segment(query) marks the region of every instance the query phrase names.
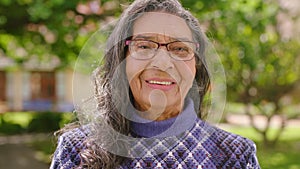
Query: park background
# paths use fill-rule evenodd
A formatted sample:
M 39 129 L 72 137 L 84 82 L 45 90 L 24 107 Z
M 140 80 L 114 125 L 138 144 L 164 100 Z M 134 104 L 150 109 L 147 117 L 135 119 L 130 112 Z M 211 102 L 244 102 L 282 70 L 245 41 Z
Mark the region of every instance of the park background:
M 55 149 L 56 139 L 52 134 L 68 122 L 76 121 L 73 111 L 72 79 L 77 58 L 83 46 L 93 33 L 100 29 L 111 29 L 123 10 L 129 5 L 131 1 L 121 0 L 74 0 L 70 1 L 58 0 L 0 0 L 0 168 L 41 168 L 48 168 L 51 160 L 51 155 Z M 199 20 L 204 31 L 214 46 L 222 61 L 226 73 L 227 89 L 227 103 L 219 126 L 224 129 L 252 139 L 257 144 L 259 161 L 263 169 L 300 169 L 300 53 L 300 0 L 181 0 L 183 6 L 194 14 Z M 81 81 L 89 80 L 89 76 L 82 74 Z

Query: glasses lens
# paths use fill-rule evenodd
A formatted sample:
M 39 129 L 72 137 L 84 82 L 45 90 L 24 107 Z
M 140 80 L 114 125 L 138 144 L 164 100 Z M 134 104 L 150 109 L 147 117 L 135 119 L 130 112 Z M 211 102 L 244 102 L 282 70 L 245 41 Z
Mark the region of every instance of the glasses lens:
M 129 50 L 132 57 L 136 59 L 144 60 L 151 59 L 156 53 L 159 46 L 159 44 L 152 41 L 142 40 L 131 40 L 129 44 Z M 166 44 L 168 52 L 169 52 L 171 57 L 176 60 L 191 60 L 197 47 L 195 43 L 191 42 L 175 41 L 176 42 L 171 42 Z M 164 44 L 160 44 L 164 46 L 166 45 Z
M 149 41 L 137 40 L 139 41 L 131 41 L 130 46 L 130 52 L 132 56 L 133 57 L 137 59 L 150 59 L 155 53 L 156 48 L 157 50 L 158 45 L 156 43 Z
M 191 42 L 173 42 L 168 45 L 168 49 L 174 59 L 179 60 L 190 60 L 194 55 L 194 53 L 196 49 L 196 44 L 195 44 Z

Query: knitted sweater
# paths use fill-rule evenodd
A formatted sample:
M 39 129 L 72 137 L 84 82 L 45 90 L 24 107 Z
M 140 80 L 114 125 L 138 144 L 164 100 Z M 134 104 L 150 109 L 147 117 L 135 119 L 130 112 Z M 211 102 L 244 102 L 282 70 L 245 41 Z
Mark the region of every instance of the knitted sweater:
M 185 107 L 182 113 L 175 118 L 171 118 L 163 121 L 156 121 L 150 122 L 141 118 L 137 115 L 131 123 L 132 136 L 142 138 L 146 138 L 155 137 L 160 138 L 178 135 L 176 142 L 170 142 L 166 139 L 157 139 L 153 142 L 147 142 L 142 139 L 136 142 L 132 148 L 128 152 L 134 155 L 137 152 L 143 155 L 136 158 L 129 158 L 122 163 L 119 169 L 131 169 L 146 168 L 161 169 L 165 168 L 182 169 L 237 169 L 241 168 L 248 169 L 260 169 L 256 156 L 256 148 L 254 143 L 250 140 L 234 134 L 225 131 L 211 125 L 197 117 L 191 101 Z M 80 151 L 86 147 L 82 143 L 89 135 L 88 127 L 80 127 L 63 134 L 59 139 L 57 148 L 54 154 L 50 169 L 70 169 L 79 166 L 81 162 L 80 155 Z M 164 149 L 163 153 L 155 153 L 160 149 Z

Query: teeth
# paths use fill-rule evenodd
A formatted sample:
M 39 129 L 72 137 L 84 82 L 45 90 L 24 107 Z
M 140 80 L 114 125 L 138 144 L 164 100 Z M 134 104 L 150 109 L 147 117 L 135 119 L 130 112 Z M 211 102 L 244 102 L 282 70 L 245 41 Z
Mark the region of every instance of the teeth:
M 153 84 L 166 85 L 171 85 L 172 83 L 173 82 L 169 82 L 155 81 L 151 81 L 153 80 L 147 82 Z

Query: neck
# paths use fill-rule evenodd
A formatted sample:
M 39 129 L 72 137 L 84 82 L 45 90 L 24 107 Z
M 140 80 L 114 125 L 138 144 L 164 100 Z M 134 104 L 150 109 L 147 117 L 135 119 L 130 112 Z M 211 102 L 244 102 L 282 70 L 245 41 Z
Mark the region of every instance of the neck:
M 180 106 L 173 106 L 161 107 L 157 107 L 153 106 L 148 109 L 149 110 L 144 111 L 142 111 L 146 109 L 140 108 L 142 107 L 137 104 L 135 104 L 135 107 L 139 110 L 138 115 L 145 119 L 153 121 L 160 121 L 164 120 L 178 116 L 181 111 L 183 106 L 182 102 L 181 104 L 176 104 Z
M 155 121 L 147 119 L 139 115 L 142 114 L 133 107 L 128 107 L 128 112 L 130 115 L 130 124 L 131 132 L 135 135 L 143 137 L 165 137 L 177 135 L 189 129 L 193 126 L 195 121 L 197 118 L 197 114 L 194 109 L 193 101 L 191 99 L 187 99 L 186 103 L 182 110 L 176 117 L 168 118 L 165 120 L 158 120 L 156 119 Z

